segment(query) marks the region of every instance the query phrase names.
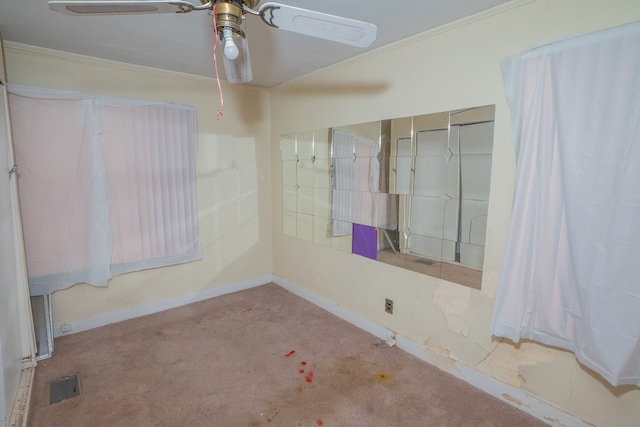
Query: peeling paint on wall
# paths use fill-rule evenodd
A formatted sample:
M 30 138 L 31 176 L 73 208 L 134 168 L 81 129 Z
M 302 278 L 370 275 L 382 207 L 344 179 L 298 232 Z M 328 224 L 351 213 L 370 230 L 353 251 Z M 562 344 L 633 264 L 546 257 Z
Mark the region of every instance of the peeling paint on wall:
M 438 342 L 437 337 L 431 337 L 423 342 L 424 344 L 429 350 L 447 358 L 449 358 L 450 354 L 448 349 L 446 345 L 442 343 Z
M 478 370 L 491 376 L 507 384 L 522 388 L 526 384 L 526 379 L 520 372 L 520 367 L 535 365 L 541 362 L 545 363 L 554 361 L 558 353 L 556 350 L 539 345 L 535 343 L 523 342 L 518 344 L 514 344 L 508 341 L 502 341 L 487 357 L 484 361 L 476 366 Z
M 468 329 L 465 325 L 464 320 L 465 313 L 469 307 L 470 299 L 470 288 L 444 282 L 433 292 L 433 302 L 444 314 L 447 320 L 449 329 L 456 333 L 464 336 L 468 336 Z
M 576 373 L 581 370 L 573 353 L 563 350 L 556 350 L 554 359 L 550 362 L 541 360 L 539 363 L 520 366 L 519 371 L 520 375 L 527 379 L 526 386 L 526 390 L 538 395 L 542 392 L 554 400 L 560 402 L 566 402 L 566 404 L 570 404 L 576 385 L 574 381 Z
M 456 361 L 451 358 L 449 351 L 446 345 L 439 342 L 438 337 L 432 337 L 424 341 L 425 352 L 428 354 L 428 358 L 432 364 L 445 371 L 450 372 L 457 369 Z
M 502 397 L 505 399 L 519 406 L 527 407 L 531 407 L 531 405 L 530 404 L 526 404 L 520 400 L 508 394 L 504 393 L 503 392 Z

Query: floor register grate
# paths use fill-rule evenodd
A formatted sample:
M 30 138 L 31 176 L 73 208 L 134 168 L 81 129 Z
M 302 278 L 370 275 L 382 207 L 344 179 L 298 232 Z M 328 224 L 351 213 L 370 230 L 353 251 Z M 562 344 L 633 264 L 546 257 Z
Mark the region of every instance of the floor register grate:
M 57 403 L 80 395 L 80 390 L 78 374 L 76 372 L 65 377 L 50 383 L 49 394 L 49 398 L 50 404 Z

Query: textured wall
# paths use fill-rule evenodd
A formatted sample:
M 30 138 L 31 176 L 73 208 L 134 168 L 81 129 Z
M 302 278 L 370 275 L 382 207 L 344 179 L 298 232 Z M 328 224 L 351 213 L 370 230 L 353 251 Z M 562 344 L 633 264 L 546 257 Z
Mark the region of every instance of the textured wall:
M 424 352 L 435 363 L 449 370 L 460 369 L 461 365 L 518 388 L 595 425 L 636 426 L 640 417 L 640 390 L 636 387 L 611 387 L 595 374 L 578 364 L 571 353 L 527 342 L 517 345 L 492 339 L 488 331 L 510 217 L 515 166 L 514 153 L 510 140 L 510 115 L 502 84 L 500 59 L 515 54 L 545 40 L 607 28 L 640 19 L 640 3 L 634 0 L 536 0 L 515 2 L 485 14 L 428 33 L 390 48 L 362 56 L 273 90 L 271 95 L 274 257 L 274 273 L 367 319 L 380 324 L 424 346 Z M 483 289 L 478 291 L 400 269 L 287 236 L 282 233 L 282 204 L 279 134 L 385 119 L 430 113 L 487 104 L 496 104 L 494 148 Z M 394 299 L 394 314 L 390 316 L 383 311 L 385 297 Z M 525 404 L 514 397 L 506 395 L 514 404 Z

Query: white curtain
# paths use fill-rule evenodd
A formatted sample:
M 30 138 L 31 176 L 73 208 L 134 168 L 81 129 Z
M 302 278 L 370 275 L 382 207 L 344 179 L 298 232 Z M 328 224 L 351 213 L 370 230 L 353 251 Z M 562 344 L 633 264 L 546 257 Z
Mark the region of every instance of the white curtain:
M 490 332 L 516 342 L 524 338 L 571 350 L 582 363 L 599 373 L 612 385 L 640 383 L 640 22 L 630 24 L 568 39 L 554 41 L 504 60 L 502 65 L 507 97 L 511 107 L 513 135 L 517 157 L 517 168 L 512 220 Z
M 112 276 L 126 272 L 185 262 L 202 258 L 198 234 L 195 186 L 196 129 L 195 112 L 192 107 L 45 89 L 10 86 L 10 108 L 18 173 L 18 181 L 29 282 L 32 295 L 47 294 L 80 282 L 104 287 Z

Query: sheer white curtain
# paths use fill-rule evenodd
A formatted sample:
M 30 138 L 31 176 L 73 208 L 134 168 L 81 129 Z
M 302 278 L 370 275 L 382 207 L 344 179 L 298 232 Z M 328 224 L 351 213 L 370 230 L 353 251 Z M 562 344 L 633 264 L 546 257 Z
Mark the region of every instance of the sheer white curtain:
M 512 128 L 517 157 L 517 168 L 512 221 L 497 294 L 491 328 L 491 333 L 516 341 L 525 338 L 571 350 L 582 363 L 599 373 L 613 385 L 640 384 L 640 49 L 640 22 L 567 39 L 554 41 L 506 59 L 502 63 L 506 92 L 512 112 Z
M 45 89 L 11 86 L 9 99 L 16 156 L 19 172 L 18 182 L 30 288 L 33 295 L 45 294 L 79 283 L 105 286 L 112 276 L 125 272 L 201 259 L 201 250 L 198 235 L 195 184 L 196 131 L 195 112 L 192 107 Z

